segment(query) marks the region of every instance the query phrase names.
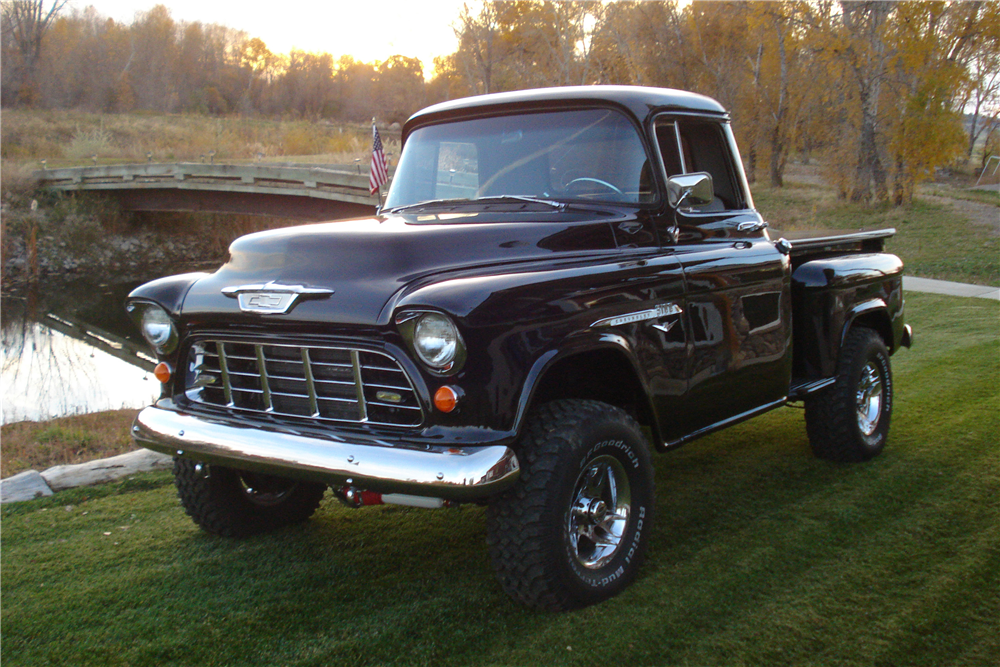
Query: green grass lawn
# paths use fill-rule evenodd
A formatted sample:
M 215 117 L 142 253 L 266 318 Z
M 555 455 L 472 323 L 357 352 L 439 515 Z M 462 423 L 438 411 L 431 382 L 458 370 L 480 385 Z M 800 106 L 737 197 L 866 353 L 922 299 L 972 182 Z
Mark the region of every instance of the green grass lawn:
M 905 274 L 928 278 L 988 285 L 1000 285 L 1000 236 L 996 229 L 1000 216 L 1000 198 L 994 193 L 982 193 L 946 187 L 927 190 L 938 196 L 918 196 L 911 205 L 899 207 L 881 206 L 867 208 L 838 201 L 832 188 L 817 185 L 791 184 L 783 189 L 760 187 L 754 189 L 755 204 L 774 229 L 771 238 L 778 238 L 783 231 L 810 230 L 828 230 L 833 233 L 894 227 L 898 233 L 886 242 L 886 250 L 899 256 L 905 261 Z M 977 223 L 971 221 L 948 205 L 948 199 L 973 202 L 982 206 Z
M 889 447 L 879 459 L 864 465 L 835 465 L 811 458 L 800 411 L 787 408 L 656 458 L 659 514 L 649 556 L 637 582 L 622 595 L 602 605 L 563 615 L 529 611 L 508 601 L 493 578 L 484 543 L 484 511 L 474 507 L 435 511 L 385 507 L 350 511 L 329 499 L 307 525 L 239 542 L 201 534 L 182 512 L 167 474 L 147 474 L 121 483 L 60 493 L 51 498 L 4 506 L 2 542 L 2 663 L 13 665 L 662 665 L 997 665 L 1000 646 L 1000 304 L 984 300 L 910 294 L 907 315 L 916 332 L 916 347 L 894 356 L 897 397 Z

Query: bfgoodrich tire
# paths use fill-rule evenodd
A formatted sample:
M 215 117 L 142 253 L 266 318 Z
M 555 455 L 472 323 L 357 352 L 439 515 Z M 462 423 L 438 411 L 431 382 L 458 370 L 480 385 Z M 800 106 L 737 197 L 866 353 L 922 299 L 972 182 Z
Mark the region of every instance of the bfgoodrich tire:
M 203 464 L 187 459 L 174 459 L 175 483 L 181 502 L 189 516 L 204 530 L 213 534 L 229 537 L 244 537 L 267 532 L 307 520 L 317 508 L 326 489 L 325 485 L 298 481 L 275 476 L 247 472 L 221 466 Z
M 647 442 L 637 423 L 622 410 L 596 401 L 562 400 L 543 405 L 534 413 L 520 444 L 521 475 L 514 487 L 490 503 L 487 515 L 488 542 L 494 566 L 504 590 L 513 598 L 530 606 L 552 610 L 565 610 L 600 602 L 621 592 L 635 579 L 653 526 L 654 477 Z
M 882 452 L 887 441 L 893 404 L 893 386 L 889 353 L 881 337 L 873 330 L 863 327 L 855 327 L 846 336 L 839 360 L 836 381 L 834 385 L 807 399 L 805 403 L 807 432 L 812 449 L 817 457 L 838 462 L 862 462 L 873 458 Z

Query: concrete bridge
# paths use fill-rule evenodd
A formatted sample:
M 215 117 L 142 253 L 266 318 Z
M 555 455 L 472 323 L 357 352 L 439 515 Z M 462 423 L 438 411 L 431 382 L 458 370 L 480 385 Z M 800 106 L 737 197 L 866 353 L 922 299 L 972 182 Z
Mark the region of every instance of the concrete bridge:
M 377 204 L 376 196 L 369 194 L 369 175 L 349 167 L 331 168 L 322 166 L 290 165 L 179 163 L 174 164 L 148 163 L 120 165 L 49 169 L 33 172 L 43 188 L 68 192 L 93 191 L 115 197 L 127 211 L 205 211 L 262 215 L 313 220 L 340 219 L 374 214 Z

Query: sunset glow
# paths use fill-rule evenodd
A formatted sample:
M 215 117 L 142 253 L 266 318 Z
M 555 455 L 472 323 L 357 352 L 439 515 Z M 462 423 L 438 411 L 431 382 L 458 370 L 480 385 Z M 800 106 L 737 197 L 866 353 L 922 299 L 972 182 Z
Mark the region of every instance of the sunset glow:
M 91 4 L 100 14 L 129 25 L 138 13 L 147 11 L 157 4 L 165 4 L 175 21 L 214 23 L 245 31 L 249 37 L 260 37 L 274 53 L 288 54 L 293 49 L 311 52 L 326 52 L 334 56 L 349 55 L 363 62 L 382 61 L 395 54 L 418 58 L 423 62 L 425 77 L 433 73 L 433 57 L 455 52 L 457 41 L 451 26 L 457 19 L 463 4 L 462 0 L 427 0 L 417 3 L 400 0 L 376 0 L 372 2 L 309 2 L 284 5 L 250 1 L 226 0 L 174 0 L 158 3 L 153 0 L 73 0 L 67 7 L 81 11 Z

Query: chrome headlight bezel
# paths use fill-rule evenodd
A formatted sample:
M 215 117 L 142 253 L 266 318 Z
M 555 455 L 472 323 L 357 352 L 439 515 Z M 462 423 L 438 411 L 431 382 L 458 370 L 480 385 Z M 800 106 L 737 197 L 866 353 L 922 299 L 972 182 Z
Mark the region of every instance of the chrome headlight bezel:
M 160 355 L 167 355 L 176 350 L 179 342 L 179 333 L 176 324 L 167 311 L 157 304 L 146 302 L 133 302 L 128 305 L 128 310 L 135 321 L 143 337 L 152 348 Z
M 411 350 L 424 366 L 433 373 L 440 375 L 449 375 L 459 372 L 466 359 L 465 343 L 457 326 L 449 316 L 439 311 L 409 311 L 400 312 L 395 321 Z

